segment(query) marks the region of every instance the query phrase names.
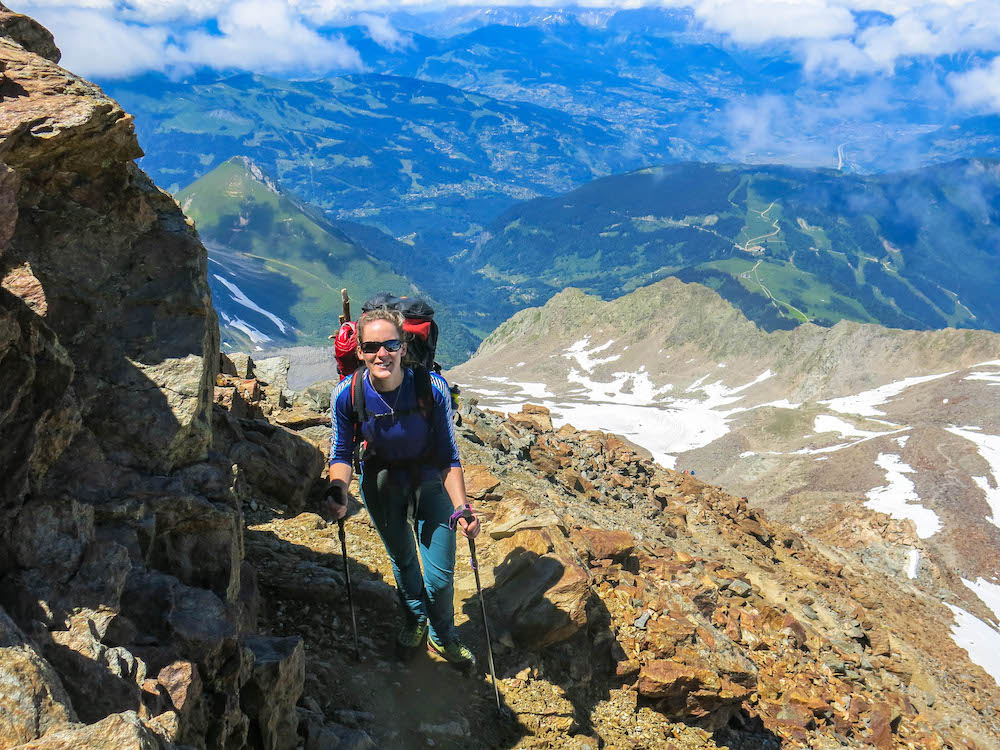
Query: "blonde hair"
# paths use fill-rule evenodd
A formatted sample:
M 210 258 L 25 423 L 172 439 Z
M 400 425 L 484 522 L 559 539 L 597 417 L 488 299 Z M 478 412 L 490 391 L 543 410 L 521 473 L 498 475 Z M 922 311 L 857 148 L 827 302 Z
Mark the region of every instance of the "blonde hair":
M 357 333 L 359 344 L 364 341 L 363 333 L 364 329 L 368 324 L 378 320 L 384 320 L 394 325 L 397 331 L 399 337 L 405 344 L 406 340 L 403 327 L 405 318 L 400 311 L 384 307 L 379 307 L 362 314 L 358 321 L 357 329 Z

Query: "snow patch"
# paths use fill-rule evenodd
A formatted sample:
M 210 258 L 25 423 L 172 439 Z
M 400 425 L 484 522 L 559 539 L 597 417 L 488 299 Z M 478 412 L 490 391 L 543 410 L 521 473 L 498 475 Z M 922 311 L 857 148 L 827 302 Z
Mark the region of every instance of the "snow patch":
M 981 577 L 974 581 L 963 579 L 964 585 L 973 591 L 978 597 L 993 613 L 997 621 L 1000 622 L 1000 585 Z
M 956 619 L 951 631 L 953 641 L 968 653 L 970 660 L 979 665 L 1000 685 L 1000 632 L 975 616 L 956 606 L 946 603 Z
M 271 338 L 240 318 L 232 318 L 224 312 L 219 312 L 225 324 L 243 332 L 249 337 L 252 343 L 261 343 L 271 341 Z M 259 351 L 263 349 L 260 347 L 255 348 Z
M 979 428 L 967 428 L 947 427 L 947 431 L 972 442 L 977 445 L 978 451 L 990 466 L 992 477 L 992 483 L 985 477 L 972 477 L 973 481 L 983 490 L 986 501 L 991 511 L 991 515 L 986 518 L 995 525 L 1000 526 L 1000 436 L 979 433 L 971 430 Z
M 907 575 L 909 579 L 916 579 L 917 575 L 920 558 L 920 549 L 912 548 L 909 552 L 909 562 L 907 570 Z
M 522 383 L 514 382 L 510 384 L 518 387 L 531 398 L 550 398 L 556 395 L 549 392 L 545 383 L 538 383 L 526 382 Z
M 1000 360 L 990 360 L 992 361 L 987 361 L 979 363 L 972 365 L 969 369 L 977 367 L 990 366 L 1000 366 Z
M 239 304 L 263 315 L 272 321 L 279 329 L 282 334 L 286 332 L 285 323 L 277 316 L 261 307 L 254 302 L 235 284 L 225 279 L 217 274 L 212 275 L 230 291 L 232 299 Z
M 815 433 L 838 432 L 841 437 L 873 437 L 884 433 L 861 430 L 856 428 L 849 423 L 837 417 L 829 415 L 819 415 L 815 418 L 814 425 Z
M 888 485 L 871 489 L 866 495 L 869 499 L 864 505 L 868 508 L 889 515 L 894 518 L 913 520 L 918 537 L 926 538 L 940 531 L 941 525 L 939 518 L 933 511 L 916 503 L 920 500 L 913 482 L 904 474 L 914 473 L 914 469 L 901 461 L 899 455 L 880 453 L 875 464 L 885 471 Z
M 1000 384 L 1000 372 L 979 372 L 967 376 L 962 380 L 969 381 L 984 381 L 993 384 Z
M 914 385 L 935 380 L 953 374 L 953 371 L 940 374 L 926 376 L 912 377 L 881 386 L 878 388 L 850 396 L 837 398 L 819 402 L 828 405 L 831 410 L 842 413 L 864 416 L 884 416 L 884 412 L 874 409 L 876 405 L 883 404 L 906 389 Z
M 757 454 L 753 451 L 746 451 L 740 454 L 740 458 L 744 458 L 756 455 Z
M 616 354 L 605 358 L 599 359 L 592 356 L 606 350 L 613 345 L 614 340 L 609 340 L 605 344 L 588 349 L 591 337 L 585 336 L 584 338 L 576 342 L 569 347 L 564 355 L 566 358 L 575 359 L 579 366 L 587 373 L 591 373 L 595 366 L 612 362 L 620 359 L 621 354 Z
M 802 403 L 793 403 L 786 399 L 779 400 L 765 403 L 750 408 L 756 408 L 771 407 L 787 409 L 796 409 L 802 406 Z

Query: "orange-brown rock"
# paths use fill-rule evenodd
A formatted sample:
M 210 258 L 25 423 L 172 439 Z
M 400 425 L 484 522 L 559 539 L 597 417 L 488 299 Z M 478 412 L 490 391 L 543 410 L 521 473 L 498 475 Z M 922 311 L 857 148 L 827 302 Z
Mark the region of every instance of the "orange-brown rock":
M 620 563 L 634 551 L 636 543 L 635 538 L 625 530 L 607 530 L 592 528 L 581 528 L 572 532 L 570 537 L 579 551 L 592 561 L 599 560 L 610 560 Z
M 474 500 L 482 500 L 493 492 L 500 485 L 500 480 L 491 473 L 488 468 L 482 465 L 472 464 L 463 467 L 464 471 L 466 491 L 468 497 Z

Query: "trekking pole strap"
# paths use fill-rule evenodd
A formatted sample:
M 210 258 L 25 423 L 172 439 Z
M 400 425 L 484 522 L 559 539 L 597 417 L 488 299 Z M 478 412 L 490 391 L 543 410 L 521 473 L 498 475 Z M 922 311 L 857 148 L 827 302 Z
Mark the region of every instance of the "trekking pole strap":
M 457 530 L 458 522 L 461 518 L 468 522 L 474 520 L 474 516 L 470 504 L 467 503 L 455 510 L 449 519 L 449 529 L 453 531 Z

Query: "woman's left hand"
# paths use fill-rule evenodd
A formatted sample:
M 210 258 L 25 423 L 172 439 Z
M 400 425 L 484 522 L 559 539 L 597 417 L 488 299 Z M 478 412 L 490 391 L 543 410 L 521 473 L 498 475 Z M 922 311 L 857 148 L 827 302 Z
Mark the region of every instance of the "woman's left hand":
M 474 539 L 479 534 L 481 527 L 478 518 L 473 517 L 473 518 L 470 522 L 463 518 L 459 518 L 458 522 L 458 526 L 466 538 Z

